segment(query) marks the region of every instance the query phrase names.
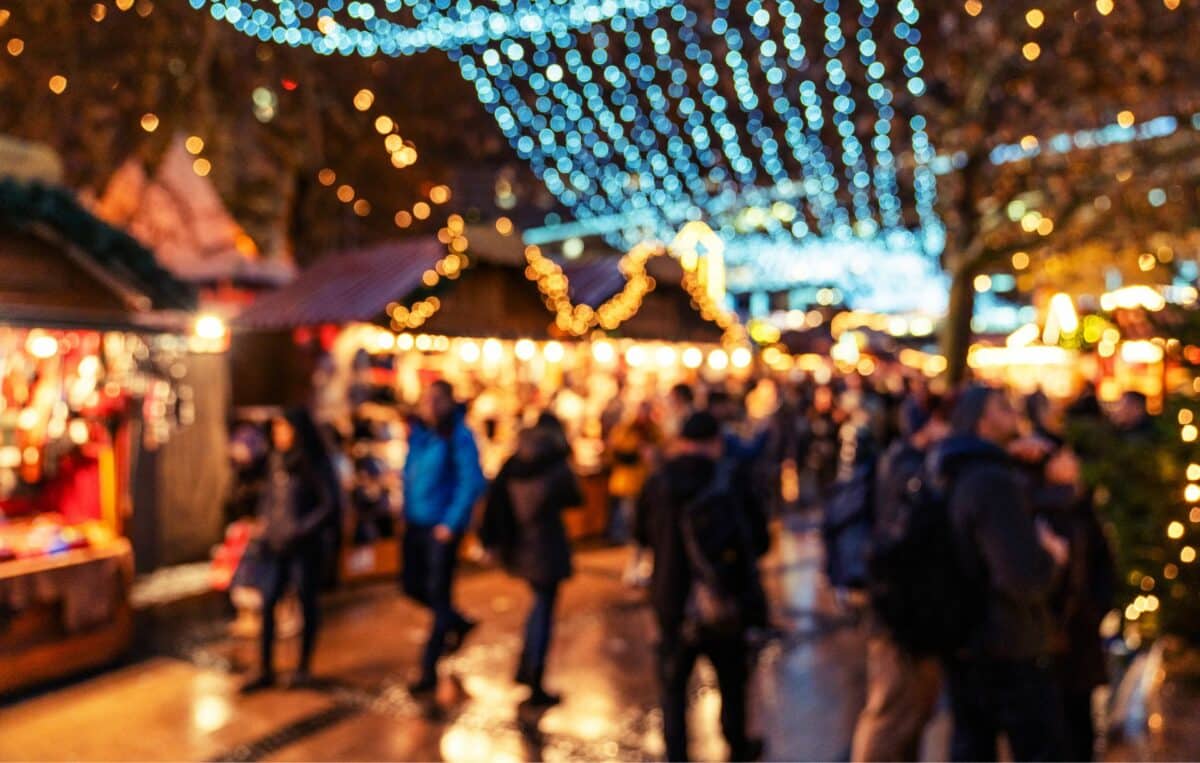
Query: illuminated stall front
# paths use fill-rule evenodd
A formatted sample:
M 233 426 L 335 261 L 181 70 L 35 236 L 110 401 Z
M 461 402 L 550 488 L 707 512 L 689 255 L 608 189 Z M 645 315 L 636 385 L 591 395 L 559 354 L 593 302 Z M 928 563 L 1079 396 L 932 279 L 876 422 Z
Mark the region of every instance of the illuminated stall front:
M 0 180 L 0 342 L 0 625 L 0 693 L 110 661 L 128 646 L 133 628 L 128 593 L 134 566 L 131 539 L 136 456 L 163 443 L 179 425 L 189 423 L 193 410 L 172 373 L 188 350 L 188 340 L 171 328 L 185 324 L 182 318 L 164 321 L 164 311 L 191 308 L 191 292 L 158 268 L 150 252 L 84 211 L 68 191 L 11 180 Z

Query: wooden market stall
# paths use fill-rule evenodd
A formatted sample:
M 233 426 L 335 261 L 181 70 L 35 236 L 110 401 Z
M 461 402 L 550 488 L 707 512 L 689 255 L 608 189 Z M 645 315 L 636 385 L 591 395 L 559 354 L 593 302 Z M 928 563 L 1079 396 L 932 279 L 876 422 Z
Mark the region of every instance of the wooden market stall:
M 159 268 L 150 253 L 130 238 L 89 215 L 67 190 L 10 179 L 0 179 L 0 404 L 0 694 L 108 662 L 128 647 L 133 633 L 128 593 L 135 563 L 130 538 L 136 457 L 146 443 L 162 441 L 179 422 L 173 410 L 176 390 L 158 363 L 166 346 L 178 343 L 164 332 L 160 310 L 187 310 L 192 305 L 192 293 Z

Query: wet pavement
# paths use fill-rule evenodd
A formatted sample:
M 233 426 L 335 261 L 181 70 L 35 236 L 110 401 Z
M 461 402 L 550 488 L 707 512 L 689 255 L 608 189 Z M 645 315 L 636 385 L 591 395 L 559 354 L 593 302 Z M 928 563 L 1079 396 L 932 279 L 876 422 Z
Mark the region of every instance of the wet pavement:
M 449 660 L 435 703 L 414 703 L 404 688 L 416 663 L 429 618 L 385 584 L 336 594 L 326 602 L 326 618 L 313 668 L 321 681 L 301 691 L 272 690 L 244 698 L 236 692 L 244 672 L 254 664 L 254 643 L 227 636 L 219 623 L 177 648 L 177 656 L 150 659 L 0 708 L 0 758 L 31 760 L 635 760 L 658 759 L 662 756 L 652 655 L 653 625 L 641 593 L 622 586 L 619 575 L 626 557 L 620 549 L 595 549 L 578 553 L 576 576 L 563 587 L 546 684 L 564 695 L 564 704 L 538 716 L 521 707 L 524 691 L 512 682 L 529 595 L 521 583 L 493 570 L 461 574 L 457 588 L 459 607 L 482 623 L 459 653 Z M 766 739 L 769 760 L 846 760 L 854 718 L 863 699 L 863 631 L 822 584 L 819 543 L 813 531 L 797 524 L 780 532 L 764 576 L 785 635 L 762 652 L 752 692 L 752 724 Z M 725 758 L 718 722 L 719 700 L 711 671 L 703 663 L 693 683 L 692 755 L 704 761 Z M 284 678 L 296 657 L 296 643 L 286 642 L 277 657 Z

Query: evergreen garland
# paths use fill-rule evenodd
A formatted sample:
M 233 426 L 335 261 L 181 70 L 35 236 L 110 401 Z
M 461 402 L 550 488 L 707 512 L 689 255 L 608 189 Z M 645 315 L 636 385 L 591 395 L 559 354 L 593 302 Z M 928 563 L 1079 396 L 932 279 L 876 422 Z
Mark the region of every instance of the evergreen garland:
M 84 208 L 70 191 L 64 188 L 33 183 L 24 183 L 11 178 L 0 178 L 0 225 L 21 230 L 36 222 L 46 225 L 68 242 L 78 247 L 108 271 L 132 279 L 136 287 L 151 299 L 153 306 L 158 309 L 193 310 L 196 305 L 196 293 L 191 287 L 179 281 L 159 265 L 152 252 L 127 233 L 104 222 Z

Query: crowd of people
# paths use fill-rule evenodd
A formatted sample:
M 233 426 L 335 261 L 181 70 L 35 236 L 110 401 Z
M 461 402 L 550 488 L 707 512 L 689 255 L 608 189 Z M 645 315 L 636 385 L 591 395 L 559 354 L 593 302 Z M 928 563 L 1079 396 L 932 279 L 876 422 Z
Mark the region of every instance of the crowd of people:
M 780 387 L 773 414 L 749 422 L 742 398 L 730 390 L 676 385 L 663 400 L 616 401 L 605 422 L 611 541 L 630 546 L 625 583 L 644 589 L 658 626 L 658 668 L 667 759 L 687 760 L 687 686 L 698 657 L 705 656 L 715 669 L 722 698 L 721 726 L 734 760 L 756 760 L 763 747 L 747 730 L 747 690 L 757 648 L 775 631 L 758 564 L 770 545 L 770 518 L 789 511 L 820 512 L 829 582 L 867 608 L 867 697 L 853 736 L 852 760 L 915 760 L 925 727 L 945 696 L 953 716 L 952 756 L 957 760 L 995 760 L 1002 736 L 1017 760 L 1093 759 L 1095 738 L 1090 697 L 1107 676 L 1098 625 L 1109 610 L 1116 583 L 1111 554 L 1081 474 L 1080 457 L 1068 434 L 1073 420 L 1105 416 L 1092 390 L 1065 409 L 1037 393 L 1019 403 L 1006 390 L 974 384 L 944 395 L 931 392 L 924 379 L 895 378 L 887 385 L 854 374 Z M 440 659 L 460 648 L 476 624 L 453 605 L 454 577 L 463 536 L 473 528 L 491 557 L 529 585 L 533 596 L 515 679 L 530 688 L 529 704 L 546 708 L 561 701 L 544 683 L 559 587 L 572 573 L 572 551 L 561 513 L 582 501 L 565 430 L 550 412 L 520 434 L 514 452 L 489 485 L 480 468 L 476 443 L 449 383 L 434 382 L 408 420 L 408 454 L 403 476 L 402 590 L 433 615 L 413 694 L 419 698 L 435 691 Z M 340 492 L 312 419 L 298 410 L 275 420 L 268 480 L 259 505 L 259 558 L 266 558 L 261 673 L 246 685 L 249 691 L 274 684 L 272 606 L 290 581 L 298 588 L 305 623 L 298 681 L 306 681 L 317 630 L 317 575 L 323 537 L 336 523 Z M 1116 408 L 1113 425 L 1134 433 L 1148 421 L 1145 399 L 1131 392 Z

